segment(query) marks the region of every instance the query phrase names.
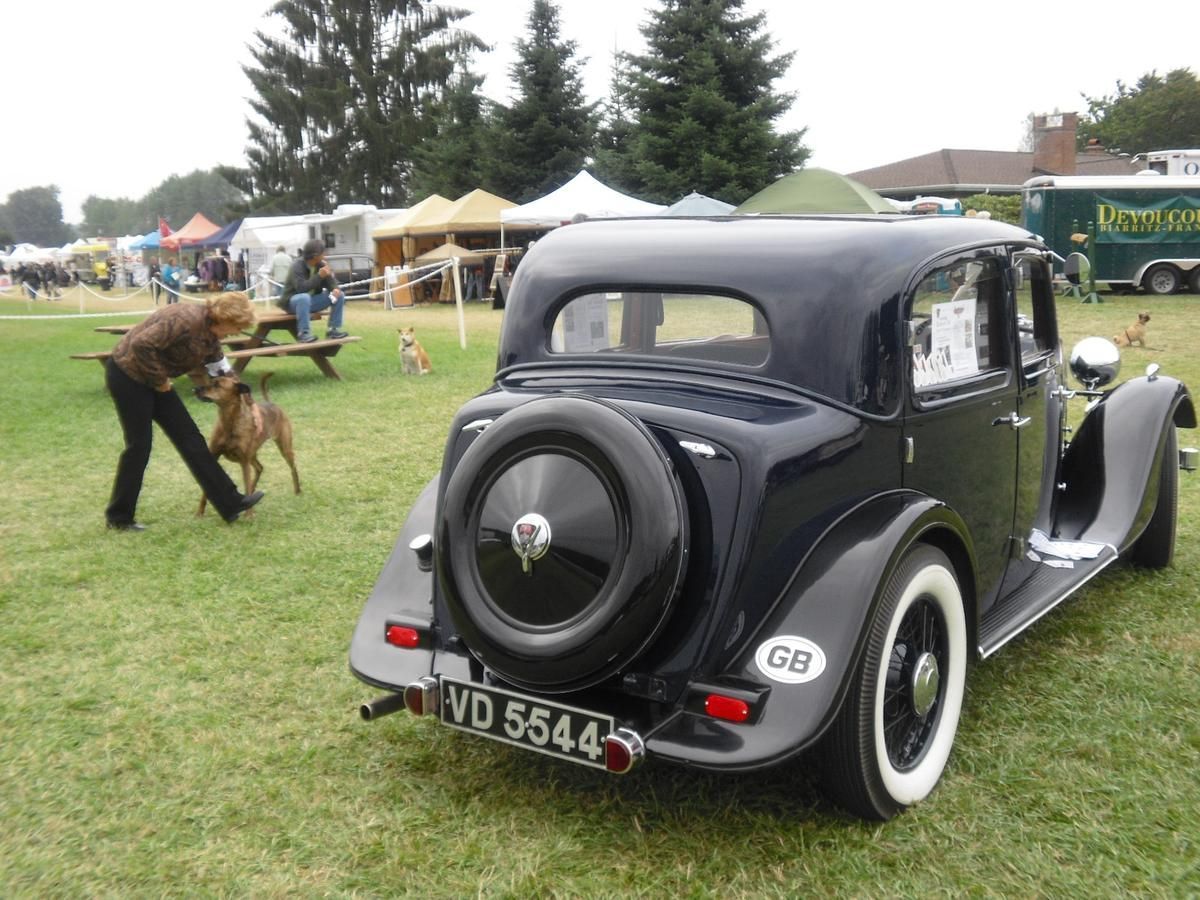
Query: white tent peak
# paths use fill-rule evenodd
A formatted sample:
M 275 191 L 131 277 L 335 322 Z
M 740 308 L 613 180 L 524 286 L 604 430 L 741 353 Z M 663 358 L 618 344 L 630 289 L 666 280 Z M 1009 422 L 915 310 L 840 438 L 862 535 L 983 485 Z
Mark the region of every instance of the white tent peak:
M 577 175 L 557 190 L 526 204 L 501 211 L 500 218 L 503 225 L 533 225 L 543 227 L 553 227 L 569 223 L 578 216 L 593 218 L 617 218 L 633 216 L 650 216 L 659 214 L 667 207 L 640 200 L 604 185 L 585 170 L 581 170 Z

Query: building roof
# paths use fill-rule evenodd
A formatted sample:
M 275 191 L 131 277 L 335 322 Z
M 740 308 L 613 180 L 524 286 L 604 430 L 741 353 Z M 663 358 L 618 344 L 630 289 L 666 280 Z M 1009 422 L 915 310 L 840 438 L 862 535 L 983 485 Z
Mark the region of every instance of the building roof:
M 943 149 L 870 169 L 849 173 L 849 177 L 886 196 L 897 196 L 907 194 L 964 194 L 988 192 L 996 193 L 1019 192 L 1023 183 L 1034 176 L 1046 174 L 1113 175 L 1131 175 L 1142 166 L 1127 157 L 1113 156 L 1101 150 L 1077 153 L 1075 173 L 1049 172 L 1034 167 L 1034 152 L 957 149 Z

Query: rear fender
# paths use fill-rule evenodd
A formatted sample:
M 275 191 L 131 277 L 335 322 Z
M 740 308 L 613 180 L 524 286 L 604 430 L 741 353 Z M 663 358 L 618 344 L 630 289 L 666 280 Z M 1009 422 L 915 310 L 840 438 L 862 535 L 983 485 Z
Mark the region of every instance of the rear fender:
M 1196 419 L 1192 401 L 1185 386 L 1179 380 L 1163 376 L 1134 378 L 1109 392 L 1084 420 L 1064 455 L 1061 480 L 1066 485 L 1057 507 L 1054 526 L 1055 536 L 1068 540 L 1085 540 L 1109 544 L 1123 551 L 1138 538 L 1152 515 L 1157 499 L 1162 451 L 1169 427 L 1195 427 Z M 1177 459 L 1164 462 L 1176 466 Z
M 752 725 L 732 725 L 702 715 L 704 697 L 688 696 L 683 710 L 647 740 L 650 752 L 709 768 L 740 771 L 774 764 L 798 752 L 818 738 L 834 719 L 863 652 L 868 627 L 888 579 L 912 544 L 926 540 L 944 550 L 954 563 L 970 619 L 974 617 L 974 562 L 962 520 L 943 503 L 913 492 L 896 492 L 870 500 L 841 519 L 825 534 L 798 570 L 781 603 L 722 675 L 708 684 L 692 686 L 691 695 L 732 686 L 768 686 Z
M 416 554 L 408 545 L 421 534 L 434 534 L 435 510 L 439 480 L 436 476 L 421 492 L 413 505 L 394 547 L 361 614 L 351 641 L 349 659 L 353 674 L 366 683 L 388 689 L 402 690 L 410 681 L 431 673 L 433 656 L 433 586 L 432 571 L 421 571 Z M 400 648 L 385 642 L 385 634 L 390 624 L 406 625 L 422 632 L 422 642 L 415 648 Z

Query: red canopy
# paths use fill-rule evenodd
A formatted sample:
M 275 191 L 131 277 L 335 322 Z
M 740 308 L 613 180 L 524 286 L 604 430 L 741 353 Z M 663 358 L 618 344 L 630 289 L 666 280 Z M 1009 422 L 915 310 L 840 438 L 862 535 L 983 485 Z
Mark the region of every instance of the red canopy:
M 220 226 L 213 223 L 198 211 L 187 224 L 169 235 L 161 238 L 161 247 L 177 251 L 182 246 L 205 239 L 220 230 Z

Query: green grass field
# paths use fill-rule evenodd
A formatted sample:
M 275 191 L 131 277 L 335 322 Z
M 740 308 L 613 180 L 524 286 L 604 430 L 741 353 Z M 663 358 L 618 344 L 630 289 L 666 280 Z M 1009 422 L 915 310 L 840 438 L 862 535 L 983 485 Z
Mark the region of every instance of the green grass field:
M 1182 475 L 1178 550 L 1174 567 L 1156 574 L 1117 566 L 973 673 L 958 742 L 941 786 L 928 801 L 882 827 L 850 821 L 820 798 L 802 765 L 755 776 L 718 777 L 650 765 L 621 780 L 471 737 L 401 713 L 370 724 L 358 720 L 357 705 L 377 693 L 350 676 L 345 652 L 358 615 L 416 494 L 437 469 L 451 413 L 492 378 L 501 313 L 474 306 L 467 313 L 468 350 L 459 350 L 453 307 L 388 312 L 361 302 L 350 309 L 347 327 L 365 338 L 335 358 L 344 382 L 328 381 L 307 359 L 255 360 L 246 375 L 275 371 L 270 394 L 293 418 L 303 494 L 292 496 L 288 469 L 271 446 L 264 455 L 266 497 L 253 518 L 227 527 L 214 514 L 195 519 L 198 489 L 170 444 L 158 432 L 139 511 L 145 534 L 108 533 L 102 519 L 122 438 L 97 363 L 67 360 L 69 353 L 112 346 L 93 326 L 132 319 L 0 320 L 0 461 L 0 893 L 7 897 L 154 896 L 676 897 L 849 896 L 1196 896 L 1200 891 L 1200 614 L 1195 574 L 1200 563 L 1200 477 Z M 1109 296 L 1102 306 L 1060 301 L 1064 344 L 1087 334 L 1110 335 L 1150 308 L 1149 350 L 1124 350 L 1125 376 L 1140 374 L 1147 361 L 1200 386 L 1200 297 Z M 433 359 L 433 375 L 401 377 L 394 330 L 411 323 Z M 47 313 L 13 294 L 0 301 L 0 316 Z M 215 411 L 189 398 L 189 407 L 206 433 Z M 90 300 L 89 312 L 120 310 L 117 302 Z M 71 291 L 53 312 L 79 311 Z M 1180 445 L 1197 444 L 1195 432 L 1181 431 Z

